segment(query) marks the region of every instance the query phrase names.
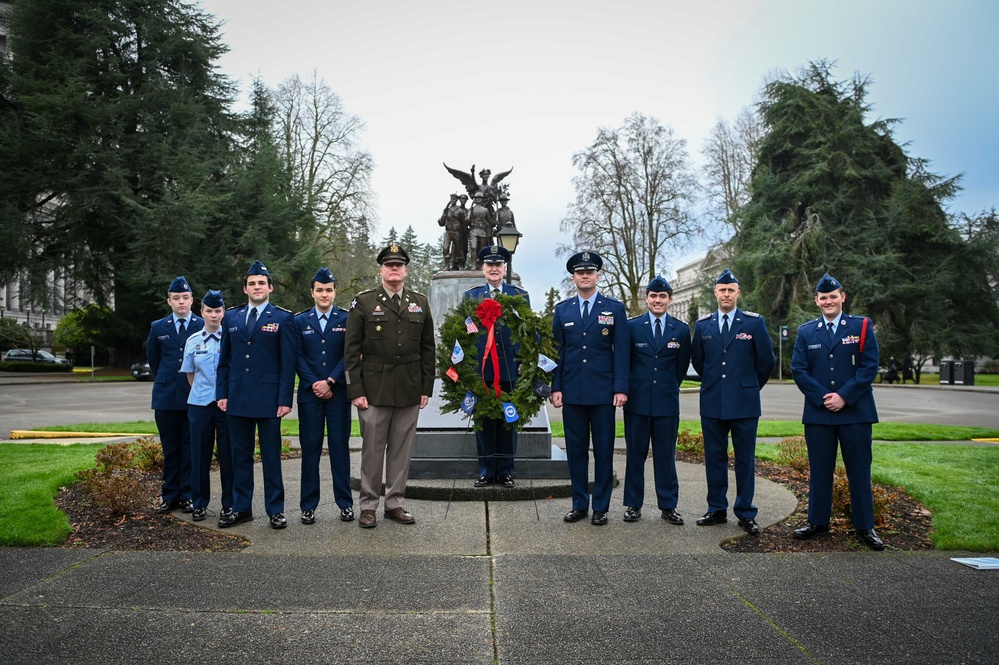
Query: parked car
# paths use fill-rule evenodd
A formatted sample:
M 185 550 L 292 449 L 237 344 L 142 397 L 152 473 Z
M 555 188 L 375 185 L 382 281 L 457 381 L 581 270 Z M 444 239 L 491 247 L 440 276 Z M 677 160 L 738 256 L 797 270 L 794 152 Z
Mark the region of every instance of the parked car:
M 58 365 L 71 365 L 70 361 L 64 358 L 60 358 L 47 351 L 39 350 L 33 355 L 30 349 L 12 349 L 4 354 L 3 360 L 15 362 L 29 362 L 46 363 Z
M 152 380 L 153 378 L 148 362 L 139 362 L 141 363 L 136 363 L 131 366 L 131 373 L 134 378 L 139 381 L 145 381 Z

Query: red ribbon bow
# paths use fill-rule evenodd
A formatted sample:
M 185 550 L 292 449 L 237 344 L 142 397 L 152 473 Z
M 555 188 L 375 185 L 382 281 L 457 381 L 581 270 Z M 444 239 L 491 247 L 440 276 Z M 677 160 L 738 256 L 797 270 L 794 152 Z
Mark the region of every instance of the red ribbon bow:
M 502 306 L 495 299 L 485 299 L 476 307 L 476 315 L 487 329 L 487 337 L 482 362 L 482 372 L 484 377 L 487 356 L 491 359 L 494 376 L 493 380 L 496 397 L 501 398 L 499 361 L 495 341 L 495 323 L 502 314 Z M 488 385 L 483 378 L 484 384 L 488 389 Z

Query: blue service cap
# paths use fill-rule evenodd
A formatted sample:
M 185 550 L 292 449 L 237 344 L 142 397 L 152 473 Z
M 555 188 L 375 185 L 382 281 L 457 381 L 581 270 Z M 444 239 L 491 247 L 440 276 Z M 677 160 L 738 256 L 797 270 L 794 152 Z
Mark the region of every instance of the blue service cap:
M 168 292 L 173 293 L 191 292 L 192 290 L 185 276 L 177 276 L 171 283 L 168 288 Z
M 478 260 L 484 263 L 509 263 L 511 256 L 510 252 L 506 249 L 498 245 L 492 245 L 481 248 L 478 253 Z
M 215 290 L 209 289 L 202 299 L 202 304 L 210 308 L 217 308 L 224 307 L 224 299 L 221 290 Z
M 820 293 L 828 293 L 842 288 L 842 284 L 838 280 L 826 273 L 822 277 L 819 281 L 816 287 L 816 291 Z
M 730 270 L 725 268 L 716 281 L 716 284 L 739 284 L 739 280 L 735 276 Z
M 673 291 L 671 286 L 662 276 L 657 276 L 649 282 L 646 289 L 647 293 L 656 292 L 654 293 L 667 292 L 671 297 Z
M 313 282 L 325 284 L 335 283 L 336 281 L 328 267 L 320 267 L 312 280 Z
M 598 253 L 590 251 L 583 251 L 573 255 L 567 260 L 566 267 L 567 271 L 571 273 L 581 270 L 595 270 L 599 271 L 602 267 L 603 261 Z
M 245 276 L 254 276 L 258 275 L 265 276 L 270 276 L 270 273 L 260 260 L 255 260 L 245 274 Z

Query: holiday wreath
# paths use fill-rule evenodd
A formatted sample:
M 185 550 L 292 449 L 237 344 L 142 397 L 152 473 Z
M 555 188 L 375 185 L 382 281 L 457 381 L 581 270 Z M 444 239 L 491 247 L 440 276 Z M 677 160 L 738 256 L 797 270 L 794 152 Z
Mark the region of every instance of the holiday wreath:
M 439 329 L 441 341 L 437 348 L 437 366 L 442 385 L 442 411 L 451 412 L 463 411 L 472 415 L 476 429 L 480 429 L 481 418 L 506 420 L 509 427 L 519 430 L 539 412 L 544 402 L 543 394 L 551 384 L 552 359 L 557 357 L 550 323 L 533 311 L 524 297 L 501 294 L 494 298 L 463 300 L 444 320 Z M 495 352 L 495 339 L 498 326 L 509 327 L 511 339 L 519 348 L 516 358 L 520 370 L 513 393 L 501 391 L 498 382 L 498 362 Z M 481 335 L 486 337 L 484 361 L 493 366 L 497 382 L 486 385 L 482 378 L 483 359 L 478 358 L 477 338 Z

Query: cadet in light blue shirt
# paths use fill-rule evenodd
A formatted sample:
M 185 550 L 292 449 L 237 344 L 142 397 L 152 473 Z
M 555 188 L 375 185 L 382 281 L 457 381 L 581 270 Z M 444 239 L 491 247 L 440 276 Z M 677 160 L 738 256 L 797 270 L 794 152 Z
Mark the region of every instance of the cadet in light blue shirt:
M 233 465 L 226 416 L 216 403 L 216 371 L 218 364 L 222 331 L 221 322 L 226 311 L 221 291 L 209 290 L 202 300 L 202 314 L 205 324 L 204 329 L 190 336 L 185 345 L 181 371 L 186 373 L 191 388 L 188 399 L 188 410 L 191 434 L 191 482 L 194 511 L 192 517 L 195 522 L 205 520 L 210 497 L 210 482 L 209 475 L 213 450 L 217 446 L 222 489 L 222 516 L 232 511 Z

